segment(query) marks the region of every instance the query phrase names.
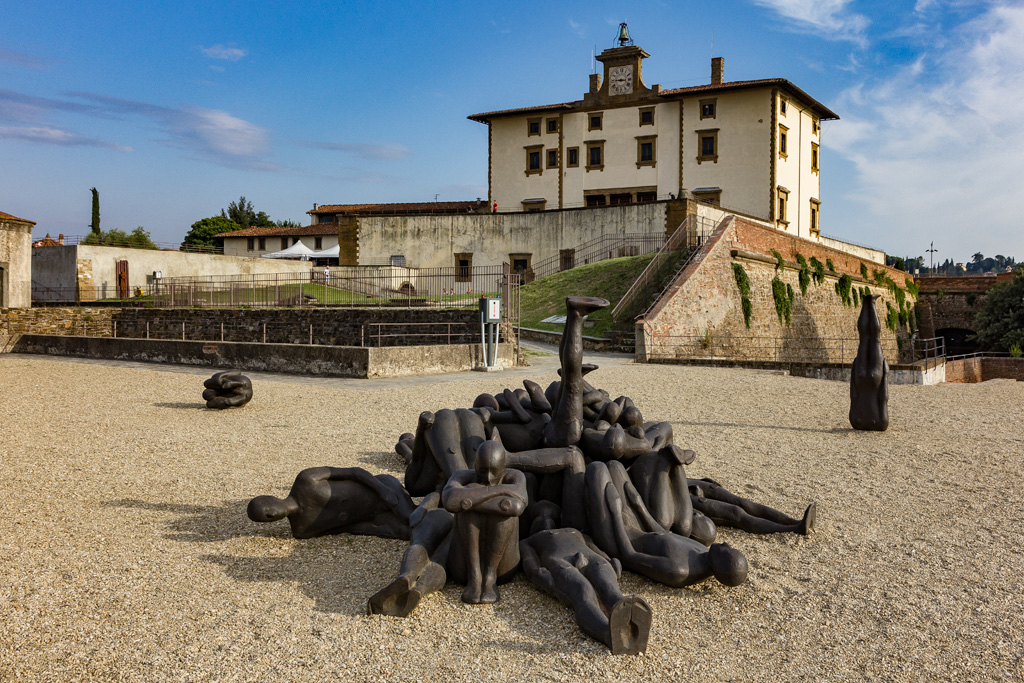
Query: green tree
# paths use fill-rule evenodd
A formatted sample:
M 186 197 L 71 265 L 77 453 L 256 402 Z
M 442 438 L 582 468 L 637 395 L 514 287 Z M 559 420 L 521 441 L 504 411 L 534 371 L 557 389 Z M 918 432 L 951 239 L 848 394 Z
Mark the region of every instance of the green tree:
M 986 295 L 981 309 L 975 316 L 976 340 L 983 349 L 997 351 L 1008 351 L 1013 344 L 1024 347 L 1024 270 L 1018 270 L 1013 280 L 993 286 Z
M 90 189 L 92 196 L 92 221 L 90 225 L 91 232 L 96 235 L 100 235 L 101 231 L 100 226 L 100 220 L 99 201 L 98 190 L 94 187 Z
M 141 225 L 130 233 L 116 228 L 98 233 L 92 232 L 82 240 L 81 244 L 144 249 L 150 249 L 155 250 L 159 248 L 157 244 L 151 240 L 150 235 Z
M 234 222 L 243 228 L 254 227 L 275 227 L 281 225 L 272 220 L 266 212 L 262 211 L 256 212 L 252 203 L 246 200 L 245 196 L 241 196 L 237 202 L 231 202 L 226 210 L 222 208 L 221 217 L 226 218 Z
M 274 224 L 277 227 L 301 227 L 300 224 L 296 222 L 289 219 L 285 219 L 283 220 L 275 221 Z
M 186 235 L 181 245 L 181 251 L 198 250 L 205 248 L 223 248 L 223 238 L 215 237 L 220 233 L 231 232 L 242 229 L 241 225 L 224 216 L 215 216 L 202 219 L 192 224 L 191 229 Z

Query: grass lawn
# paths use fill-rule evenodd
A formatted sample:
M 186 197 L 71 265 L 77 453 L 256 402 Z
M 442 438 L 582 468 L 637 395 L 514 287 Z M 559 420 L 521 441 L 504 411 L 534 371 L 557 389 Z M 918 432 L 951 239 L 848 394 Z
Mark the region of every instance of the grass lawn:
M 609 300 L 613 306 L 591 314 L 587 320 L 595 323 L 593 327 L 585 328 L 584 334 L 599 336 L 608 329 L 631 329 L 631 321 L 613 322 L 610 315 L 611 310 L 653 258 L 653 254 L 640 256 L 617 258 L 575 268 L 524 285 L 521 290 L 521 326 L 559 332 L 565 326 L 539 322 L 546 317 L 565 314 L 565 300 L 567 296 L 597 296 Z

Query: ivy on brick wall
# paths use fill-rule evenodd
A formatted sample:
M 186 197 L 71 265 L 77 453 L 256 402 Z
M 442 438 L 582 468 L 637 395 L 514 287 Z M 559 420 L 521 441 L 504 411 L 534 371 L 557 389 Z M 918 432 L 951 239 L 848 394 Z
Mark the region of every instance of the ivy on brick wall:
M 816 285 L 822 285 L 825 280 L 825 267 L 820 260 L 813 256 L 809 260 L 810 266 L 812 270 L 812 278 Z
M 860 272 L 861 276 L 865 279 L 869 279 L 869 275 L 868 270 L 866 265 L 862 262 L 860 265 Z
M 733 262 L 732 265 L 735 280 L 741 296 L 741 305 L 745 324 L 747 329 L 750 329 L 752 316 L 752 303 L 750 299 L 750 280 L 744 268 L 741 264 Z
M 849 275 L 844 273 L 840 276 L 835 284 L 835 291 L 840 298 L 844 305 L 850 306 L 852 302 L 851 299 L 852 279 Z
M 806 296 L 808 286 L 811 280 L 811 271 L 807 259 L 799 252 L 795 253 L 795 257 L 799 266 L 798 279 L 801 295 Z
M 770 252 L 776 261 L 775 270 L 778 274 L 784 272 L 785 262 L 781 254 L 775 249 L 771 249 Z
M 893 307 L 890 302 L 886 301 L 886 307 L 887 311 L 886 316 L 886 327 L 895 334 L 897 327 L 899 320 L 899 313 L 897 309 Z
M 917 285 L 912 278 L 906 278 L 905 280 L 906 290 L 912 295 L 915 300 L 919 298 L 919 289 Z
M 792 305 L 794 298 L 794 293 L 792 287 L 786 284 L 777 276 L 772 279 L 772 290 L 776 311 L 780 321 L 788 326 L 791 322 Z
M 857 288 L 853 288 L 852 293 L 852 298 L 854 308 L 860 308 L 860 302 L 859 291 Z

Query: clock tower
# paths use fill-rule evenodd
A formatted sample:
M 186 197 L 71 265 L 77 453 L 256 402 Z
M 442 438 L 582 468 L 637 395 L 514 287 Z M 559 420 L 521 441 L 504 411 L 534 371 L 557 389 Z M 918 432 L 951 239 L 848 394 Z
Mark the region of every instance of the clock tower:
M 591 90 L 584 95 L 584 103 L 597 105 L 614 104 L 630 101 L 647 99 L 658 94 L 661 86 L 649 88 L 643 82 L 641 73 L 642 60 L 651 56 L 641 48 L 632 44 L 627 32 L 625 22 L 620 27 L 618 40 L 619 46 L 604 50 L 596 59 L 602 63 L 604 68 L 603 79 L 599 80 L 596 75 L 591 77 Z

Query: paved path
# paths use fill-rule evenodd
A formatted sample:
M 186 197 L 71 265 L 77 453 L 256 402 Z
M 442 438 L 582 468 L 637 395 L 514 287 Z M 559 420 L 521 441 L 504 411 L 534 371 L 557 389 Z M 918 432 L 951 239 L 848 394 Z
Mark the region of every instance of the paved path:
M 246 375 L 254 380 L 306 384 L 321 386 L 371 390 L 395 387 L 431 385 L 440 383 L 479 379 L 483 374 L 472 371 L 377 379 L 327 377 L 265 372 L 245 371 Z M 83 358 L 29 354 L 5 354 L 9 357 L 22 357 L 59 363 L 77 363 L 121 367 L 133 367 L 161 371 L 207 376 L 220 369 L 214 367 Z M 538 375 L 555 378 L 559 366 L 557 345 L 523 340 L 522 349 L 540 353 L 546 355 L 532 355 L 527 359 L 529 366 L 506 369 L 494 374 L 503 377 L 530 377 Z M 597 364 L 603 368 L 633 363 L 633 357 L 629 354 L 585 352 L 585 361 Z

